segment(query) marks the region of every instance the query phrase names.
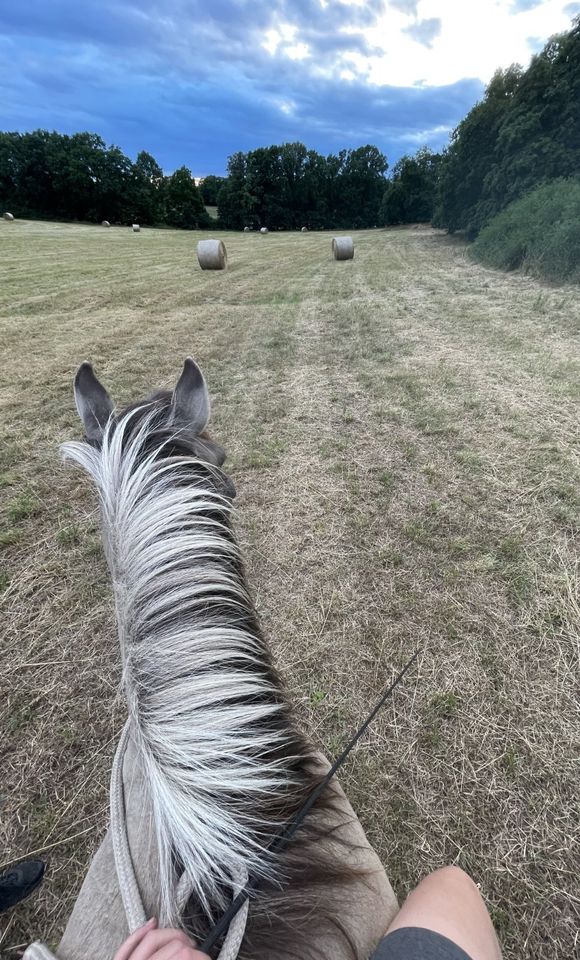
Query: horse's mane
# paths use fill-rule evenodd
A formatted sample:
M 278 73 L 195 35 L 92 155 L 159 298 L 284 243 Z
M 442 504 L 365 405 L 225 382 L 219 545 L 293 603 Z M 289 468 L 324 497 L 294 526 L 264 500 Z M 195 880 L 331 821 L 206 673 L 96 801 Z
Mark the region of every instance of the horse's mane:
M 62 454 L 80 464 L 92 477 L 100 495 L 104 543 L 112 576 L 123 664 L 123 688 L 150 789 L 159 854 L 160 922 L 171 926 L 180 923 L 174 896 L 176 871 L 187 871 L 194 889 L 189 927 L 199 939 L 231 899 L 234 881 L 248 874 L 259 879 L 259 891 L 251 909 L 243 955 L 257 957 L 292 927 L 294 940 L 308 911 L 317 911 L 316 925 L 340 929 L 340 910 L 331 898 L 320 903 L 321 886 L 337 889 L 354 875 L 335 859 L 328 811 L 332 808 L 332 791 L 327 791 L 289 852 L 276 859 L 267 854 L 270 840 L 300 807 L 319 779 L 314 749 L 297 730 L 280 680 L 261 632 L 245 580 L 242 559 L 231 527 L 231 504 L 223 471 L 202 458 L 205 440 L 167 426 L 168 395 L 158 394 L 150 401 L 109 420 L 101 443 L 65 443 Z

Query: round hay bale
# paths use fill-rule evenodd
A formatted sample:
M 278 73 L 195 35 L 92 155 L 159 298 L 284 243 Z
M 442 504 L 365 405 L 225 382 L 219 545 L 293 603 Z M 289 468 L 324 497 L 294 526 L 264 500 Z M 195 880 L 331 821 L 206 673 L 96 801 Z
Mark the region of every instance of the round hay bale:
M 308 228 L 305 226 L 304 226 L 301 228 L 301 232 L 308 232 Z
M 335 260 L 349 260 L 354 258 L 354 243 L 352 237 L 337 237 L 332 239 L 332 251 Z
M 14 219 L 14 215 L 8 212 L 5 212 L 3 216 L 4 220 L 9 221 L 13 221 Z
M 106 220 L 103 220 L 101 225 L 106 228 L 109 228 L 110 226 L 110 222 Z
M 266 227 L 261 227 L 260 229 L 260 233 L 264 235 L 268 233 L 268 228 Z
M 133 223 L 135 224 L 132 224 L 132 231 L 138 233 L 136 232 L 140 232 L 140 226 L 141 225 Z
M 243 232 L 250 232 L 250 227 L 248 226 L 246 226 L 243 228 Z
M 225 269 L 227 264 L 227 253 L 223 241 L 214 239 L 200 240 L 197 245 L 197 255 L 199 264 L 202 270 L 218 270 Z

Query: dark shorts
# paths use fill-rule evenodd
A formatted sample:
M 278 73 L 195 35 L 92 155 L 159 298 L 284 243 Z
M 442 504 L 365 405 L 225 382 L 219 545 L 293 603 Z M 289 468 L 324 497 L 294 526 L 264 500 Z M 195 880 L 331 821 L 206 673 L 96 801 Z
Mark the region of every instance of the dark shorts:
M 386 936 L 381 942 L 370 960 L 471 960 L 467 953 L 446 937 L 428 929 L 417 927 L 404 927 L 396 930 Z

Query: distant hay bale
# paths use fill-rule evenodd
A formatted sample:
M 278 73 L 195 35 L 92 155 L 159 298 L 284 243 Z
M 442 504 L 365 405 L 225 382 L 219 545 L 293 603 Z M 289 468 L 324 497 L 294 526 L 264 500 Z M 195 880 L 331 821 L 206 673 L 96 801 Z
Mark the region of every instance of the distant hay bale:
M 308 228 L 305 226 L 304 226 L 301 228 L 301 232 L 308 232 Z
M 109 228 L 110 226 L 110 222 L 107 220 L 103 220 L 101 225 L 106 228 Z
M 249 226 L 246 226 L 243 228 L 244 232 L 251 232 L 251 231 Z
M 260 229 L 260 233 L 263 234 L 267 234 L 268 232 L 268 228 L 266 227 L 261 227 Z
M 135 224 L 132 224 L 132 228 L 133 232 L 140 232 L 140 226 L 141 225 L 133 223 Z
M 335 260 L 349 260 L 354 258 L 354 243 L 352 237 L 337 237 L 332 240 L 332 251 Z
M 199 264 L 202 270 L 218 270 L 225 269 L 227 265 L 227 253 L 223 241 L 214 239 L 200 240 L 197 245 L 197 255 Z
M 14 219 L 14 215 L 8 212 L 5 212 L 3 216 L 4 220 L 9 221 L 13 221 Z

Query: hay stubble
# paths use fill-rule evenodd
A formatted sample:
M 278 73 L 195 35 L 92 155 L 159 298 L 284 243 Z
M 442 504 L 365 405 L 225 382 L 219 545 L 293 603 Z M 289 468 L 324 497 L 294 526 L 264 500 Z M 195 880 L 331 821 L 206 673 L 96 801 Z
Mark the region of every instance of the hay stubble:
M 124 711 L 117 695 L 119 668 L 107 575 L 100 549 L 96 504 L 83 478 L 58 464 L 57 443 L 80 434 L 69 385 L 77 362 L 90 358 L 120 403 L 175 378 L 185 355 L 194 354 L 207 373 L 214 402 L 213 431 L 227 449 L 239 493 L 237 522 L 256 599 L 279 666 L 287 679 L 301 721 L 330 755 L 337 751 L 398 664 L 420 643 L 423 652 L 415 681 L 408 680 L 348 764 L 343 782 L 401 897 L 429 869 L 453 861 L 472 871 L 489 902 L 509 957 L 572 957 L 579 925 L 577 782 L 578 565 L 577 343 L 580 295 L 572 289 L 549 289 L 523 277 L 498 275 L 469 263 L 460 244 L 428 230 L 357 233 L 357 259 L 344 271 L 328 258 L 328 234 L 225 236 L 230 258 L 227 272 L 202 273 L 192 263 L 199 234 L 146 230 L 136 246 L 126 229 L 15 223 L 1 227 L 0 325 L 3 345 L 1 581 L 3 610 L 0 665 L 2 861 L 45 848 L 49 867 L 42 893 L 0 921 L 0 953 L 15 958 L 20 945 L 39 936 L 58 938 L 86 866 L 106 827 L 109 765 Z

